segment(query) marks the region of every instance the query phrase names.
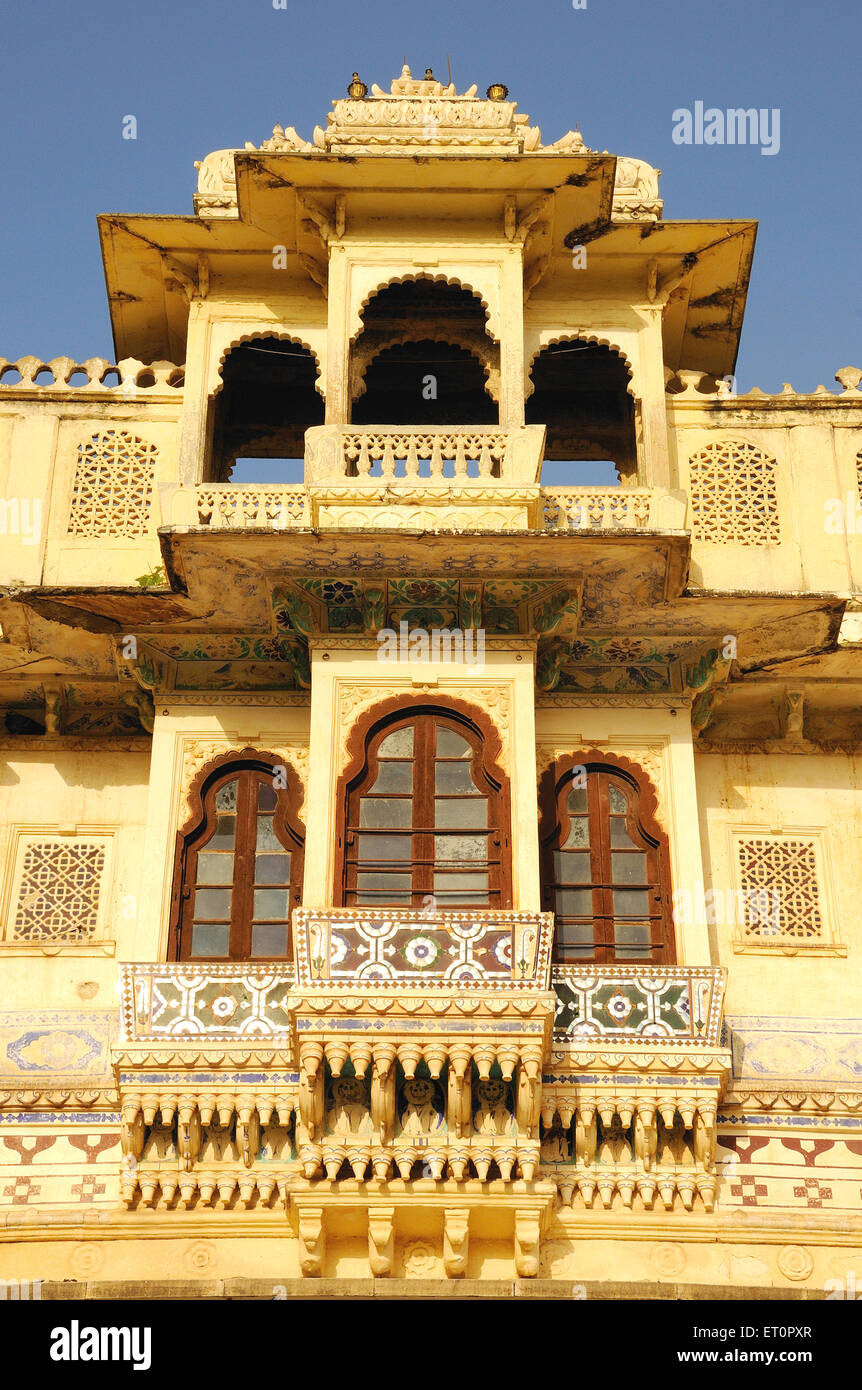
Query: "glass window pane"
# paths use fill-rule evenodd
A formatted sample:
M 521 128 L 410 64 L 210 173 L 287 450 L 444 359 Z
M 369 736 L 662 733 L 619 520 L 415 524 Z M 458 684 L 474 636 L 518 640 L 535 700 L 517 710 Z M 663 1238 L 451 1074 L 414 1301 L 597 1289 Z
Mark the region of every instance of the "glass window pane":
M 251 957 L 280 957 L 287 955 L 287 925 L 255 925 L 252 929 Z
M 558 889 L 555 894 L 555 912 L 560 915 L 567 916 L 592 917 L 593 912 L 593 894 L 591 889 Z
M 231 889 L 196 889 L 194 897 L 194 915 L 196 919 L 222 921 L 229 920 L 231 909 Z
M 469 742 L 450 729 L 438 725 L 436 736 L 436 754 L 438 758 L 470 758 L 472 751 Z
M 277 795 L 274 786 L 269 783 L 261 783 L 258 787 L 258 800 L 257 805 L 258 811 L 265 812 L 271 812 L 276 809 L 277 801 Z
M 612 853 L 611 857 L 612 865 L 612 881 L 616 884 L 638 883 L 643 885 L 646 881 L 646 855 L 642 853 Z
M 443 762 L 437 761 L 435 765 L 435 790 L 439 793 L 479 794 L 473 782 L 469 763 L 459 762 Z
M 398 906 L 409 907 L 414 905 L 410 890 L 389 892 L 381 891 L 357 891 L 351 905 L 375 907 Z
M 234 846 L 236 819 L 235 815 L 218 815 L 215 832 L 206 847 L 213 849 L 232 850 Z
M 567 802 L 567 808 L 570 814 L 586 813 L 588 809 L 587 798 L 587 791 L 586 787 L 572 787 L 569 792 Z
M 650 927 L 648 923 L 615 923 L 615 931 L 616 959 L 621 960 L 634 960 L 648 958 L 652 952 Z
M 564 846 L 565 848 L 580 847 L 586 847 L 590 844 L 589 831 L 589 822 L 586 816 L 572 818 L 570 825 L 569 833 Z
M 409 758 L 413 756 L 414 738 L 414 730 L 411 725 L 397 730 L 387 736 L 378 746 L 378 756 L 382 758 Z
M 591 883 L 591 857 L 589 851 L 579 852 L 559 852 L 554 854 L 554 869 L 556 880 L 559 884 L 574 883 Z
M 264 888 L 254 890 L 254 919 L 258 921 L 271 919 L 283 921 L 289 916 L 289 891 L 284 888 Z
M 202 925 L 195 923 L 192 930 L 191 956 L 199 958 L 227 956 L 229 947 L 229 926 Z
M 255 884 L 289 884 L 291 868 L 291 854 L 257 854 L 255 861 Z
M 645 916 L 650 912 L 648 903 L 649 895 L 647 891 L 639 890 L 624 890 L 614 889 L 614 912 L 624 916 Z
M 467 893 L 487 893 L 488 887 L 488 873 L 458 873 L 434 872 L 434 893 L 446 896 L 457 892 L 458 898 Z
M 615 939 L 617 943 L 637 944 L 650 943 L 651 939 L 651 931 L 649 922 L 616 922 L 614 926 Z
M 373 792 L 378 793 L 392 792 L 399 793 L 410 793 L 413 788 L 413 763 L 409 762 L 384 762 L 379 765 L 377 776 L 373 786 Z
M 412 835 L 358 835 L 357 859 L 362 861 L 410 860 L 412 853 Z
M 236 812 L 238 780 L 234 778 L 219 789 L 215 798 L 215 809 L 219 812 L 231 813 Z
M 274 831 L 272 816 L 257 816 L 256 852 L 269 851 L 278 851 L 283 848 Z
M 196 875 L 198 884 L 231 884 L 233 880 L 234 858 L 233 853 L 212 853 L 205 851 L 198 854 Z
M 486 828 L 488 823 L 488 803 L 484 795 L 467 800 L 459 798 L 437 798 L 435 802 L 435 825 L 439 828 L 456 828 L 461 829 Z
M 412 882 L 411 874 L 390 873 L 378 871 L 376 872 L 361 872 L 357 874 L 357 887 L 364 894 L 374 894 L 383 893 L 405 895 L 409 898 Z M 375 900 L 370 896 L 369 902 Z
M 412 799 L 391 799 L 362 797 L 360 801 L 360 814 L 359 823 L 361 828 L 395 828 L 410 827 L 412 823 Z
M 489 894 L 485 893 L 459 892 L 443 896 L 441 905 L 444 910 L 451 910 L 457 908 L 481 908 L 491 906 Z
M 582 923 L 566 923 L 557 928 L 556 937 L 558 945 L 562 944 L 586 946 L 592 947 L 594 940 L 594 931 L 592 921 Z
M 635 843 L 631 838 L 626 827 L 626 820 L 622 817 L 614 816 L 610 818 L 610 842 L 612 847 L 623 848 L 635 847 Z
M 446 835 L 437 834 L 435 838 L 435 847 L 434 852 L 436 860 L 461 861 L 485 861 L 488 856 L 488 836 Z
M 628 810 L 626 797 L 619 788 L 611 783 L 609 786 L 609 800 L 610 812 L 617 814 L 624 813 Z

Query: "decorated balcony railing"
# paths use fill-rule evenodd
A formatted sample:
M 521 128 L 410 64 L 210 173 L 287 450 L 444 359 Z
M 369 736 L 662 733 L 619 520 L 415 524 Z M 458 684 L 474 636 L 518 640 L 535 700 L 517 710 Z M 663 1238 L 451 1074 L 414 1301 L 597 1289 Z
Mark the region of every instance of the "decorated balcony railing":
M 502 910 L 472 910 L 465 912 L 425 912 L 406 909 L 330 908 L 299 908 L 294 911 L 293 925 L 298 986 L 341 988 L 438 988 L 547 989 L 552 929 L 552 915 Z
M 418 486 L 481 487 L 493 479 L 504 485 L 521 487 L 537 484 L 544 446 L 545 426 L 535 425 L 509 429 L 471 425 L 429 426 L 370 425 L 363 427 L 341 426 L 317 426 L 306 431 L 305 482 L 314 485 L 336 485 L 348 479 L 372 485 L 386 484 L 407 489 Z
M 554 966 L 551 981 L 558 1000 L 554 1028 L 555 1042 L 584 1047 L 627 1044 L 642 1046 L 719 1046 L 725 978 L 725 971 L 717 967 L 634 965 L 584 965 Z
M 577 1209 L 612 1208 L 713 1210 L 717 1183 L 714 1165 L 717 1107 L 730 1070 L 730 1055 L 722 1046 L 722 1009 L 726 972 L 714 967 L 585 964 L 554 967 L 551 979 L 557 1002 L 551 1057 L 545 1066 L 541 1099 L 541 1173 L 555 1181 L 564 1203 Z
M 545 530 L 679 530 L 685 527 L 687 500 L 684 493 L 652 488 L 542 488 L 542 519 Z
M 303 1270 L 318 1273 L 327 1209 L 349 1189 L 368 1205 L 369 1239 L 379 1193 L 399 1207 L 415 1193 L 433 1190 L 469 1211 L 482 1191 L 507 1206 L 525 1250 L 547 1216 L 555 1189 L 567 1210 L 712 1210 L 717 1190 L 714 1166 L 716 1111 L 730 1061 L 720 1044 L 724 972 L 709 967 L 572 965 L 550 968 L 551 915 L 500 911 L 428 913 L 397 909 L 298 908 L 292 921 L 296 964 L 179 962 L 122 966 L 122 1032 L 114 1056 L 123 1119 L 123 1200 L 129 1208 L 288 1210 L 299 1224 Z M 522 1256 L 523 1272 L 535 1272 L 531 1257 Z
M 138 391 L 148 391 L 152 394 L 180 390 L 184 387 L 185 367 L 165 361 L 146 364 L 137 359 L 127 358 L 115 364 L 101 358 L 92 358 L 80 363 L 64 355 L 46 361 L 34 356 L 25 356 L 15 362 L 0 357 L 0 388 L 3 392 L 22 391 L 70 391 L 74 392 L 115 391 L 127 396 L 136 395 Z
M 293 526 L 311 526 L 311 513 L 306 489 L 281 485 L 225 484 L 221 485 L 203 485 L 195 488 L 190 524 L 216 529 L 235 529 L 264 528 L 283 530 Z

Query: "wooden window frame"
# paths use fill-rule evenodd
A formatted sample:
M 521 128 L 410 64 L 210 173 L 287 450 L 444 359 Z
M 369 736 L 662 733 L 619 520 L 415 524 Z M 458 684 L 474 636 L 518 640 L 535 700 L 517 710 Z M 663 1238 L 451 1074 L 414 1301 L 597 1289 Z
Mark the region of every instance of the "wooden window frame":
M 644 769 L 634 762 L 593 749 L 562 757 L 545 771 L 540 781 L 540 860 L 543 909 L 554 912 L 557 885 L 553 855 L 568 838 L 571 821 L 566 803 L 574 769 L 584 767 L 588 773 L 604 774 L 604 778 L 587 779 L 591 869 L 590 882 L 581 885 L 593 893 L 594 950 L 590 956 L 564 956 L 559 953 L 555 928 L 553 960 L 558 964 L 676 964 L 669 848 L 667 836 L 655 818 L 658 802 L 656 790 Z M 625 794 L 627 804 L 626 827 L 630 837 L 647 856 L 647 890 L 652 892 L 649 915 L 651 926 L 651 952 L 645 957 L 618 955 L 613 935 L 613 922 L 621 917 L 613 912 L 613 891 L 630 885 L 614 882 L 610 867 L 610 852 L 619 852 L 604 835 L 604 828 L 609 822 L 609 778 Z
M 279 755 L 250 748 L 219 755 L 200 768 L 189 789 L 190 815 L 177 834 L 171 902 L 168 959 L 205 965 L 236 962 L 261 963 L 274 960 L 284 962 L 292 959 L 292 935 L 289 916 L 287 920 L 287 952 L 283 957 L 251 956 L 252 914 L 242 912 L 243 897 L 248 907 L 252 900 L 254 877 L 254 849 L 245 832 L 245 842 L 240 844 L 239 812 L 234 855 L 240 858 L 239 875 L 232 882 L 231 918 L 228 956 L 190 956 L 194 893 L 198 853 L 208 845 L 216 830 L 215 797 L 220 789 L 244 771 L 272 779 L 276 768 L 283 770 L 285 788 L 276 790 L 277 803 L 273 816 L 273 828 L 284 849 L 291 854 L 289 900 L 292 906 L 301 902 L 303 877 L 305 829 L 296 812 L 303 799 L 302 785 L 294 769 Z M 243 813 L 250 825 L 258 812 L 246 794 Z M 248 778 L 249 785 L 260 784 Z
M 376 782 L 378 763 L 376 746 L 397 729 L 430 717 L 438 719 L 473 745 L 471 770 L 475 784 L 485 793 L 488 809 L 489 848 L 499 850 L 499 865 L 489 869 L 489 907 L 504 909 L 512 908 L 511 804 L 509 779 L 499 764 L 502 745 L 497 727 L 481 709 L 455 698 L 441 695 L 432 699 L 397 696 L 376 705 L 359 717 L 347 740 L 348 764 L 337 783 L 334 906 L 348 906 L 356 895 L 357 861 L 350 853 L 349 837 L 358 832 L 358 816 L 354 827 L 353 814 L 363 790 Z M 420 815 L 434 805 L 435 787 L 430 783 L 414 789 L 412 827 L 425 826 L 425 830 L 415 830 L 410 872 L 413 884 L 410 894 L 412 910 L 420 910 L 429 896 L 433 896 L 434 858 L 417 855 L 415 841 L 421 836 L 433 837 L 433 821 L 417 821 L 417 804 Z M 478 906 L 452 904 L 450 910 L 464 912 L 489 910 Z M 417 873 L 413 865 L 418 857 L 426 860 Z M 440 910 L 449 910 L 449 903 L 441 904 Z M 464 834 L 475 833 L 475 829 L 466 828 Z

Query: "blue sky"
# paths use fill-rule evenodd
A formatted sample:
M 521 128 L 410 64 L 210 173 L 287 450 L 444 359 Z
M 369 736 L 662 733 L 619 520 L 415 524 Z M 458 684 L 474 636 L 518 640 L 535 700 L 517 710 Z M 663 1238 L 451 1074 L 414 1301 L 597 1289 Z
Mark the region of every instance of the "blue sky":
M 95 222 L 98 212 L 190 212 L 196 177 L 192 162 L 213 149 L 264 140 L 277 120 L 308 136 L 357 69 L 366 81 L 387 86 L 404 61 L 445 77 L 448 52 L 458 89 L 502 80 L 550 142 L 578 123 L 589 146 L 644 158 L 661 168 L 666 217 L 756 217 L 760 226 L 738 372 L 739 386 L 778 390 L 782 380 L 809 391 L 845 364 L 862 365 L 859 162 L 862 13 L 857 0 L 713 0 L 590 0 L 576 11 L 570 0 L 539 0 L 517 5 L 481 0 L 361 0 L 289 0 L 277 11 L 272 0 L 148 0 L 138 5 L 92 0 L 76 5 L 33 0 L 6 7 L 0 32 L 0 114 L 4 139 L 0 167 L 0 357 L 113 356 Z M 672 112 L 701 100 L 706 106 L 780 109 L 781 146 L 775 157 L 755 147 L 674 145 Z M 123 116 L 137 116 L 138 140 L 122 139 Z

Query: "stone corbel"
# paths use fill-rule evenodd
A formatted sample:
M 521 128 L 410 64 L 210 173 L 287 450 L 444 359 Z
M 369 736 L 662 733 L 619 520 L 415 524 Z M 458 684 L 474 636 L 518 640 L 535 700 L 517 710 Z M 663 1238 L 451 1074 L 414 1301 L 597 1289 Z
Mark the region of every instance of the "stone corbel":
M 394 1249 L 394 1206 L 369 1209 L 368 1221 L 369 1261 L 372 1275 L 377 1278 L 390 1276 L 392 1268 Z
M 199 270 L 200 261 L 197 265 L 195 272 L 191 274 L 166 253 L 162 253 L 162 260 L 166 286 L 170 288 L 176 288 L 181 291 L 189 304 L 195 299 L 201 296 L 201 290 Z
M 297 192 L 296 196 L 298 209 L 306 215 L 306 221 L 310 221 L 317 233 L 323 246 L 327 247 L 331 237 L 336 234 L 336 230 L 325 210 L 313 199 L 307 194 L 301 194 Z
M 45 708 L 45 734 L 58 734 L 62 732 L 66 711 L 66 690 L 63 682 L 43 682 L 43 689 Z
M 311 256 L 300 252 L 298 258 L 300 263 L 314 283 L 320 288 L 325 300 L 328 296 L 328 275 L 327 268 L 320 262 Z
M 575 1151 L 577 1160 L 589 1166 L 595 1161 L 597 1142 L 597 1129 L 594 1105 L 585 1104 L 578 1107 L 576 1127 L 576 1147 Z
M 318 1043 L 304 1044 L 301 1056 L 299 1086 L 299 1118 L 302 1142 L 313 1142 L 319 1133 L 322 1125 L 324 1112 L 324 1077 L 322 1044 Z
M 189 1113 L 188 1107 L 181 1107 L 178 1122 L 177 1132 L 178 1136 L 178 1152 L 186 1172 L 190 1171 L 199 1158 L 202 1136 L 202 1128 L 200 1114 L 196 1107 Z
M 302 1276 L 310 1278 L 318 1278 L 322 1275 L 325 1246 L 324 1212 L 322 1207 L 303 1207 L 298 1212 L 299 1263 Z
M 472 1060 L 471 1051 L 468 1044 L 453 1044 L 450 1050 L 450 1063 L 448 1083 L 447 1125 L 449 1133 L 459 1140 L 469 1136 L 472 1116 L 472 1102 L 470 1064 Z
M 551 208 L 553 201 L 553 195 L 546 194 L 534 200 L 525 211 L 517 222 L 513 240 L 523 245 L 526 240 L 528 232 L 535 222 L 547 211 Z
M 518 1069 L 516 1101 L 516 1115 L 519 1137 L 533 1139 L 537 1138 L 537 1129 L 540 1113 L 541 1088 L 538 1082 L 530 1078 L 523 1066 Z
M 805 697 L 804 692 L 785 690 L 783 696 L 780 712 L 781 737 L 791 742 L 799 742 L 803 740 L 804 706 Z
M 370 1106 L 372 1121 L 375 1132 L 379 1135 L 380 1143 L 385 1145 L 390 1142 L 394 1131 L 395 1111 L 395 1048 L 393 1044 L 375 1046 L 370 1092 Z
M 444 1232 L 443 1255 L 445 1271 L 450 1278 L 463 1277 L 466 1273 L 469 1250 L 469 1208 L 452 1208 L 444 1210 Z
M 515 1214 L 514 1251 L 516 1271 L 520 1278 L 534 1278 L 539 1272 L 539 1251 L 541 1231 L 541 1215 L 534 1210 L 516 1209 Z
M 517 201 L 513 194 L 506 197 L 504 204 L 504 233 L 507 240 L 513 241 L 516 235 L 517 223 Z

